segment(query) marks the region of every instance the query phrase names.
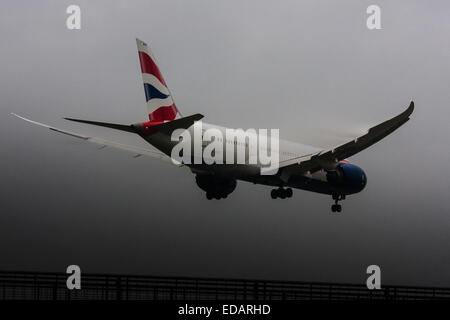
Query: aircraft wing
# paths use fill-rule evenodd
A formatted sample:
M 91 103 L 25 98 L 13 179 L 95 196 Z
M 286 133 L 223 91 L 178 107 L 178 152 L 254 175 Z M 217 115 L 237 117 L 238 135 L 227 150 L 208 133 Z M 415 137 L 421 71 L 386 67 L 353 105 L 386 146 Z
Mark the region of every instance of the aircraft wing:
M 307 172 L 314 172 L 323 169 L 331 169 L 335 168 L 338 162 L 347 158 L 369 147 L 382 139 L 394 131 L 407 122 L 414 109 L 414 103 L 412 100 L 409 107 L 404 111 L 398 115 L 388 120 L 369 129 L 365 134 L 354 139 L 348 142 L 328 150 L 323 150 L 316 153 L 284 161 L 280 163 L 281 178 L 285 181 L 287 181 L 291 175 L 303 174 Z
M 100 148 L 111 147 L 123 150 L 128 151 L 134 154 L 134 157 L 138 157 L 143 155 L 148 156 L 166 161 L 172 163 L 171 159 L 167 156 L 161 152 L 154 150 L 116 142 L 107 140 L 97 137 L 84 135 L 69 131 L 57 128 L 35 121 L 26 118 L 18 115 L 14 113 L 11 114 L 15 116 L 30 123 L 44 127 L 45 127 L 53 131 L 68 135 L 77 138 L 97 144 L 101 146 Z

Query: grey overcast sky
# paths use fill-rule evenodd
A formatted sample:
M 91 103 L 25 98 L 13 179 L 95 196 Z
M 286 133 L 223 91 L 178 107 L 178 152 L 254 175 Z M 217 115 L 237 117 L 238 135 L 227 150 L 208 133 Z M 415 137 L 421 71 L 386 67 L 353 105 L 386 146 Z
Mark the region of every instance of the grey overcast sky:
M 449 159 L 450 2 L 446 1 L 255 1 L 166 0 L 162 1 L 3 1 L 0 5 L 0 143 L 1 150 L 0 269 L 63 271 L 68 264 L 79 264 L 83 271 L 162 275 L 233 277 L 343 282 L 364 282 L 366 266 L 377 263 L 382 269 L 382 283 L 418 285 L 450 286 L 450 180 Z M 182 114 L 203 113 L 207 122 L 233 127 L 279 128 L 283 138 L 325 147 L 341 143 L 359 134 L 363 130 L 400 112 L 414 99 L 417 107 L 409 122 L 386 139 L 350 159 L 365 170 L 369 178 L 366 190 L 343 201 L 343 213 L 334 216 L 330 211 L 331 197 L 296 190 L 293 198 L 283 201 L 269 199 L 270 188 L 239 182 L 236 191 L 225 201 L 206 201 L 189 170 L 144 157 L 136 158 L 125 152 L 102 148 L 28 124 L 9 115 L 11 111 L 68 130 L 90 133 L 128 143 L 146 145 L 139 137 L 63 121 L 64 115 L 126 124 L 146 120 L 146 107 L 134 37 L 139 37 L 149 43 Z M 78 4 L 81 8 L 81 30 L 68 30 L 65 25 L 67 5 Z M 381 7 L 381 30 L 366 29 L 366 8 L 373 3 Z

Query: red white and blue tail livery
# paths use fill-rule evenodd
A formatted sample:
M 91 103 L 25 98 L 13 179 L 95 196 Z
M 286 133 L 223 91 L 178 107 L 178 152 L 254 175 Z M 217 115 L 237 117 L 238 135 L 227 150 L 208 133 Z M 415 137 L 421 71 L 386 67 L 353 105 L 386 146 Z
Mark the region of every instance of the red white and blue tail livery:
M 156 62 L 156 61 L 150 49 L 146 43 L 140 39 L 136 39 L 144 87 L 148 111 L 149 119 L 152 122 L 160 122 L 171 121 L 180 117 L 179 113 L 169 90 Z

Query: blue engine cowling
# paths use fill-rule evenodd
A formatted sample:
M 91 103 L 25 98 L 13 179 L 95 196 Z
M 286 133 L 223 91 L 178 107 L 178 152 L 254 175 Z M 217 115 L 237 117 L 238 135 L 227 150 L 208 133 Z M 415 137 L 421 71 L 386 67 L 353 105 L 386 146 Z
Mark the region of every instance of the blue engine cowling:
M 329 171 L 327 173 L 327 181 L 344 194 L 349 194 L 356 193 L 362 191 L 365 187 L 367 182 L 367 178 L 365 172 L 359 167 L 355 165 L 342 162 L 338 164 L 335 170 Z

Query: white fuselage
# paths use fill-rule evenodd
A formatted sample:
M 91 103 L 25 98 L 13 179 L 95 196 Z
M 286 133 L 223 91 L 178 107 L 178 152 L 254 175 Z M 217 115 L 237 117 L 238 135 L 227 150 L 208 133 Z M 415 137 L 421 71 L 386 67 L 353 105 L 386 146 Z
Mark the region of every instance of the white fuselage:
M 251 182 L 275 186 L 284 184 L 280 179 L 280 174 L 277 170 L 271 175 L 261 175 L 261 165 L 259 162 L 255 164 L 248 163 L 255 150 L 250 145 L 248 135 L 248 131 L 241 130 L 235 131 L 236 136 L 232 137 L 227 136 L 227 132 L 233 129 L 202 122 L 201 130 L 195 129 L 193 125 L 187 129 L 191 139 L 191 155 L 195 155 L 195 140 L 200 138 L 202 159 L 204 161 L 198 161 L 192 156 L 191 161 L 183 164 L 189 167 L 194 173 L 201 174 L 213 174 L 219 176 L 228 177 Z M 277 153 L 279 163 L 282 164 L 287 161 L 291 161 L 317 153 L 323 149 L 307 145 L 279 139 L 278 148 L 273 148 L 270 144 L 262 145 L 258 142 L 257 152 L 266 154 Z M 204 141 L 203 133 L 213 128 L 222 134 L 218 141 L 223 146 L 222 164 L 206 164 L 204 160 L 208 161 L 208 155 L 203 152 L 207 146 L 212 142 L 209 138 Z M 166 154 L 171 157 L 173 148 L 180 142 L 176 137 L 172 140 L 170 136 L 157 132 L 157 133 L 144 137 L 147 141 Z M 322 169 L 312 174 L 306 173 L 304 176 L 309 179 L 320 181 L 326 181 L 325 173 Z M 237 160 L 238 150 L 240 148 L 245 152 L 245 162 L 240 164 Z M 227 154 L 230 150 L 230 146 L 232 148 L 234 163 L 226 163 Z M 257 133 L 257 141 L 261 141 L 261 135 Z M 200 132 L 201 137 L 197 137 Z M 293 187 L 299 187 L 293 184 Z

